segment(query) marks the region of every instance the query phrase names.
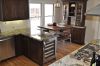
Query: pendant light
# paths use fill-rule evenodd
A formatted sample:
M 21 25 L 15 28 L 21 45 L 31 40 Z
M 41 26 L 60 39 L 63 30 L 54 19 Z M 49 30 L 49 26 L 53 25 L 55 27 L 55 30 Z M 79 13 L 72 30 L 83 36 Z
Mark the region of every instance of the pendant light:
M 56 4 L 55 2 L 55 7 L 60 7 L 61 6 L 59 1 L 57 0 Z

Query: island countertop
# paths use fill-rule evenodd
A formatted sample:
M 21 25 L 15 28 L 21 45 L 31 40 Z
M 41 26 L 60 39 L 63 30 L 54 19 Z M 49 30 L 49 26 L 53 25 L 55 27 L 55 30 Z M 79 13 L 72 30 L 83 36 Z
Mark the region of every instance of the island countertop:
M 54 39 L 52 40 L 56 39 L 56 36 L 55 36 L 50 33 L 39 33 L 41 34 L 31 35 L 30 36 L 30 37 L 36 39 L 40 41 L 46 41 L 50 40 Z
M 92 53 L 91 55 L 92 52 L 90 51 L 96 51 L 97 54 L 100 54 L 100 43 L 93 44 L 89 43 L 90 44 L 87 44 L 78 49 L 71 53 L 62 58 L 51 64 L 48 66 L 90 66 L 91 57 Z M 88 54 L 87 58 L 85 55 L 87 55 Z M 99 42 L 100 42 L 100 41 L 99 40 Z M 88 52 L 90 53 L 87 53 Z M 84 54 L 81 54 L 82 53 Z M 89 57 L 88 58 L 88 56 L 89 56 Z

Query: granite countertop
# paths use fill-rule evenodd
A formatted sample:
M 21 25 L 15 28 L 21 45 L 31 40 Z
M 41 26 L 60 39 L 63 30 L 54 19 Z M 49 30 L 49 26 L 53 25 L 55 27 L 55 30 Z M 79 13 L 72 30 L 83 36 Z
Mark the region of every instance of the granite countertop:
M 31 35 L 31 37 L 41 41 L 44 40 L 46 41 L 48 38 L 46 35 Z
M 51 64 L 48 66 L 90 66 L 88 62 L 85 63 L 83 60 L 78 60 L 75 58 L 71 57 L 73 54 L 77 52 L 78 51 L 75 51 L 70 54 L 62 58 Z
M 41 34 L 31 35 L 29 36 L 31 37 L 41 41 L 47 41 L 53 38 L 55 38 L 55 36 L 54 36 L 49 33 L 39 33 Z
M 98 41 L 94 41 L 91 43 L 87 44 L 76 50 L 68 55 L 67 55 L 64 57 L 49 65 L 50 66 L 90 66 L 91 57 L 93 56 L 91 56 L 93 51 L 96 51 L 97 54 L 100 54 L 100 40 Z M 81 53 L 82 53 L 82 54 L 81 55 Z

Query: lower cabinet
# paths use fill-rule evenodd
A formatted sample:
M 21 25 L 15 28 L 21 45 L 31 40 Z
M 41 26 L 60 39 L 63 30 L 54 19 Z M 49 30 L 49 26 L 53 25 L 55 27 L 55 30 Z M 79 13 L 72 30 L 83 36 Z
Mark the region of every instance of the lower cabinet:
M 86 27 L 81 27 L 75 26 L 71 28 L 71 42 L 80 44 L 84 44 L 85 36 L 85 31 Z
M 16 56 L 22 55 L 24 50 L 23 47 L 24 46 L 23 43 L 22 35 L 14 35 L 13 37 L 15 45 L 15 52 Z
M 15 43 L 15 50 L 16 56 L 23 55 L 27 57 L 35 62 L 41 66 L 43 66 L 43 64 L 51 60 L 51 59 L 55 59 L 55 40 L 49 41 L 51 42 L 40 41 L 34 38 L 29 37 L 24 35 L 16 35 L 15 37 L 14 35 Z
M 29 51 L 29 52 L 28 55 L 29 53 L 28 57 L 32 60 L 40 65 L 43 65 L 43 42 L 41 41 L 35 40 L 37 39 L 30 38 L 29 46 L 30 44 L 29 48 L 30 46 Z

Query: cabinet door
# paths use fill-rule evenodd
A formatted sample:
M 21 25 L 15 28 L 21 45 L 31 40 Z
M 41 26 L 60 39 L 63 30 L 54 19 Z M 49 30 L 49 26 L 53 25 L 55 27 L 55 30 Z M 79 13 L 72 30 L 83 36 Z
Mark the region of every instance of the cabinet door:
M 17 17 L 17 19 L 28 19 L 29 17 L 29 9 L 28 0 L 17 0 L 16 4 L 17 2 L 16 7 L 17 11 L 16 9 L 17 13 L 16 11 Z
M 13 0 L 2 0 L 2 15 L 3 19 L 1 19 L 5 21 L 8 20 L 12 20 L 16 19 L 16 14 L 15 1 Z
M 72 27 L 71 32 L 71 39 L 73 43 L 75 43 L 84 44 L 85 34 L 85 27 L 78 27 L 80 28 L 76 27 Z
M 21 55 L 22 55 L 24 50 L 23 47 L 24 45 L 23 44 L 22 35 L 15 35 L 14 38 L 15 48 L 15 52 L 16 56 Z
M 0 0 L 0 20 L 5 21 L 13 20 L 17 20 L 28 19 L 29 17 L 29 11 L 28 0 Z
M 23 40 L 23 45 L 22 43 L 23 46 L 23 50 L 24 48 L 23 54 L 27 57 L 29 57 L 30 47 L 31 42 L 29 37 L 27 36 L 23 36 L 22 40 L 23 38 L 22 42 Z
M 30 38 L 30 42 L 29 53 L 29 58 L 35 62 L 41 65 L 43 62 L 43 42 L 35 39 L 34 38 Z

